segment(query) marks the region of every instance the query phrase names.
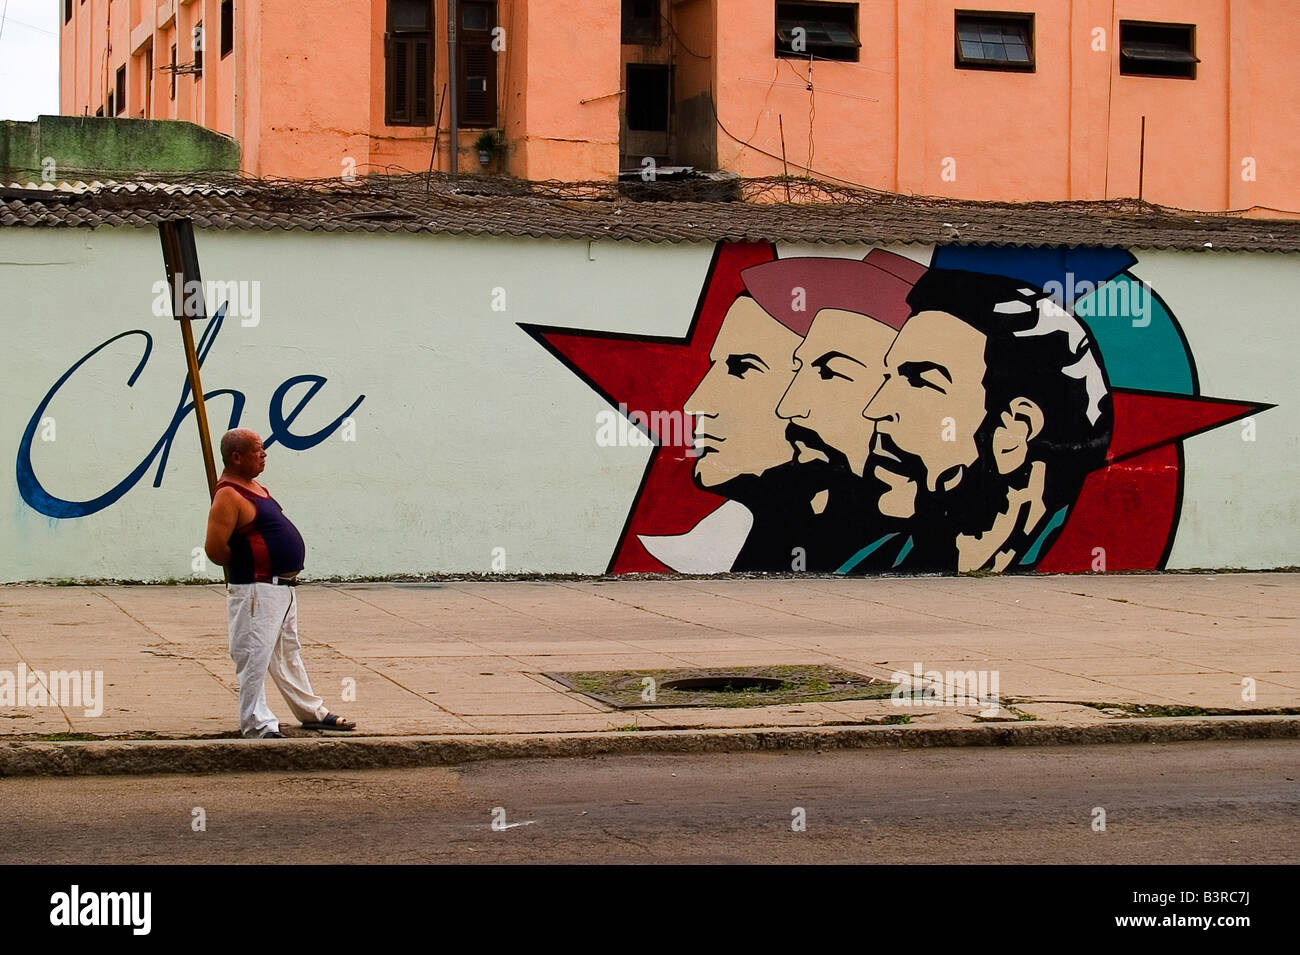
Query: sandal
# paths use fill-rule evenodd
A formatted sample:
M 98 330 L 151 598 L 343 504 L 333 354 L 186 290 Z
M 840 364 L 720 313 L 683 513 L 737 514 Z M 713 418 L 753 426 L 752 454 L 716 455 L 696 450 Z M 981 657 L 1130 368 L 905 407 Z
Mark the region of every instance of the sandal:
M 348 721 L 339 716 L 329 712 L 323 719 L 317 722 L 306 722 L 301 724 L 303 729 L 316 730 L 327 730 L 350 731 L 356 728 L 355 722 Z

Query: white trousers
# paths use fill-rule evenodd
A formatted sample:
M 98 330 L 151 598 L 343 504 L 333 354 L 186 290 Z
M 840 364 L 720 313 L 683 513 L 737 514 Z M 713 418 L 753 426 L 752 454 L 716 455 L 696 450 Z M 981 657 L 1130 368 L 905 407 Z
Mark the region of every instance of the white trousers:
M 246 738 L 255 738 L 279 729 L 279 721 L 266 703 L 265 684 L 268 672 L 299 722 L 317 722 L 329 713 L 321 698 L 313 693 L 301 656 L 297 622 L 296 588 L 268 583 L 227 585 L 227 600 L 230 654 L 235 664 L 239 690 L 240 733 Z

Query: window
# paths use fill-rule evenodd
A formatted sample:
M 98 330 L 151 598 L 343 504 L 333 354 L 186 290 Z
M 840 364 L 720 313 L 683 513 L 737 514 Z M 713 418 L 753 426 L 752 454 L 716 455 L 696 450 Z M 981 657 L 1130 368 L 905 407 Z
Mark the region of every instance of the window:
M 220 55 L 223 59 L 233 51 L 234 41 L 234 31 L 233 0 L 222 0 L 220 12 L 221 20 Z
M 658 44 L 660 39 L 660 23 L 659 0 L 622 0 L 622 13 L 621 42 L 625 44 Z
M 116 105 L 114 115 L 120 114 L 126 111 L 126 65 L 117 68 L 115 81 Z
M 1195 55 L 1195 25 L 1120 21 L 1120 74 L 1128 75 L 1195 79 L 1198 59 Z
M 671 82 L 670 66 L 651 64 L 627 64 L 626 103 L 627 126 L 629 131 L 667 132 L 668 128 Z
M 72 0 L 64 0 L 63 11 L 64 9 L 64 21 L 65 23 L 69 22 L 72 16 L 73 8 Z
M 200 21 L 195 24 L 193 32 L 194 54 L 193 68 L 196 80 L 202 76 L 203 66 L 204 40 L 203 23 Z
M 434 25 L 432 0 L 388 0 L 385 45 L 385 124 L 392 126 L 404 125 L 417 126 L 432 126 Z
M 151 44 L 144 50 L 144 83 L 145 91 L 142 115 L 147 118 L 152 115 L 153 81 L 153 49 Z
M 460 100 L 459 124 L 469 127 L 494 127 L 497 122 L 497 82 L 496 53 L 493 49 L 493 31 L 496 25 L 496 3 L 460 0 L 461 22 L 457 35 Z
M 169 98 L 174 101 L 176 97 L 177 75 L 177 44 L 172 44 L 170 48 L 170 75 Z
M 110 118 L 116 114 L 114 92 L 110 90 L 107 103 L 107 112 L 105 113 L 101 111 L 101 115 L 106 115 Z
M 105 114 L 105 110 L 103 106 L 100 106 L 97 110 L 95 116 L 103 118 Z M 110 98 L 111 100 L 111 93 Z
M 780 57 L 813 58 L 855 62 L 859 60 L 860 43 L 858 37 L 858 3 L 837 3 L 777 2 L 776 7 L 775 56 Z
M 1014 13 L 992 13 L 958 10 L 956 14 L 955 41 L 955 66 L 959 68 L 1033 72 L 1035 68 L 1033 43 L 1034 35 L 1034 14 Z

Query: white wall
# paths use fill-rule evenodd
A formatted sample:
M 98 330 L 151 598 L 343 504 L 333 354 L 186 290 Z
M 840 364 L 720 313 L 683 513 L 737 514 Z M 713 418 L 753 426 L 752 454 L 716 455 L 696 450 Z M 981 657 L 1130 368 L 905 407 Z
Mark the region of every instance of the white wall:
M 1296 481 L 1300 457 L 1300 366 L 1300 257 L 1285 254 L 1203 253 L 1134 251 L 1140 262 L 1130 271 L 1158 291 L 1181 325 L 1197 367 L 1202 395 L 1245 399 L 1278 405 L 1252 418 L 1253 430 L 1243 421 L 1215 429 L 1184 441 L 1184 501 L 1178 532 L 1167 566 L 1171 568 L 1268 568 L 1300 565 L 1300 482 Z
M 289 376 L 317 373 L 330 379 L 292 427 L 299 434 L 317 431 L 362 394 L 353 443 L 336 435 L 306 452 L 273 447 L 263 481 L 305 534 L 311 576 L 490 571 L 494 548 L 505 548 L 507 571 L 604 572 L 648 461 L 649 448 L 596 446 L 596 414 L 607 406 L 589 387 L 516 326 L 521 322 L 679 336 L 689 325 L 713 251 L 713 246 L 512 239 L 240 231 L 200 233 L 198 243 L 204 279 L 260 282 L 260 324 L 250 328 L 229 317 L 202 372 L 205 389 L 236 388 L 247 396 L 242 425 L 267 433 L 269 396 Z M 20 496 L 13 467 L 25 426 L 58 376 L 99 343 L 131 328 L 153 334 L 153 353 L 133 388 L 125 382 L 142 355 L 139 335 L 119 342 L 88 363 L 58 394 L 46 414 L 54 419 L 56 440 L 33 442 L 33 468 L 47 490 L 63 498 L 91 498 L 113 486 L 147 455 L 171 419 L 183 381 L 184 363 L 177 323 L 151 311 L 163 261 L 155 229 L 0 229 L 0 325 L 7 340 L 0 362 L 0 580 L 106 577 L 140 579 L 187 577 L 204 532 L 207 495 L 193 418 L 181 424 L 160 488 L 152 487 L 156 464 L 119 502 L 89 517 L 59 520 L 36 512 Z M 1300 298 L 1296 256 L 1150 252 L 1133 271 L 1157 287 L 1187 332 L 1206 394 L 1274 402 L 1283 406 L 1258 417 L 1258 441 L 1247 446 L 1237 424 L 1188 440 L 1184 514 L 1169 567 L 1300 565 L 1300 484 L 1294 477 L 1298 446 L 1295 304 Z M 224 431 L 230 402 L 220 397 L 208 403 L 214 434 Z M 782 248 L 781 254 L 861 255 L 867 250 Z M 493 311 L 493 289 L 505 289 L 506 310 Z M 929 249 L 896 249 L 924 261 Z

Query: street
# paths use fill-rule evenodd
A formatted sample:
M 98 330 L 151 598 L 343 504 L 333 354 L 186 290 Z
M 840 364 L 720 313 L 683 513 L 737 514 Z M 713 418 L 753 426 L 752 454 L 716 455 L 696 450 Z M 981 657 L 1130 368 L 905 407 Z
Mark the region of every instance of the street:
M 1289 740 L 1221 743 L 613 757 L 485 762 L 439 769 L 137 777 L 23 778 L 0 780 L 0 863 L 94 864 L 103 863 L 649 863 L 1030 863 L 1135 864 L 1294 863 L 1300 836 L 1300 745 Z

